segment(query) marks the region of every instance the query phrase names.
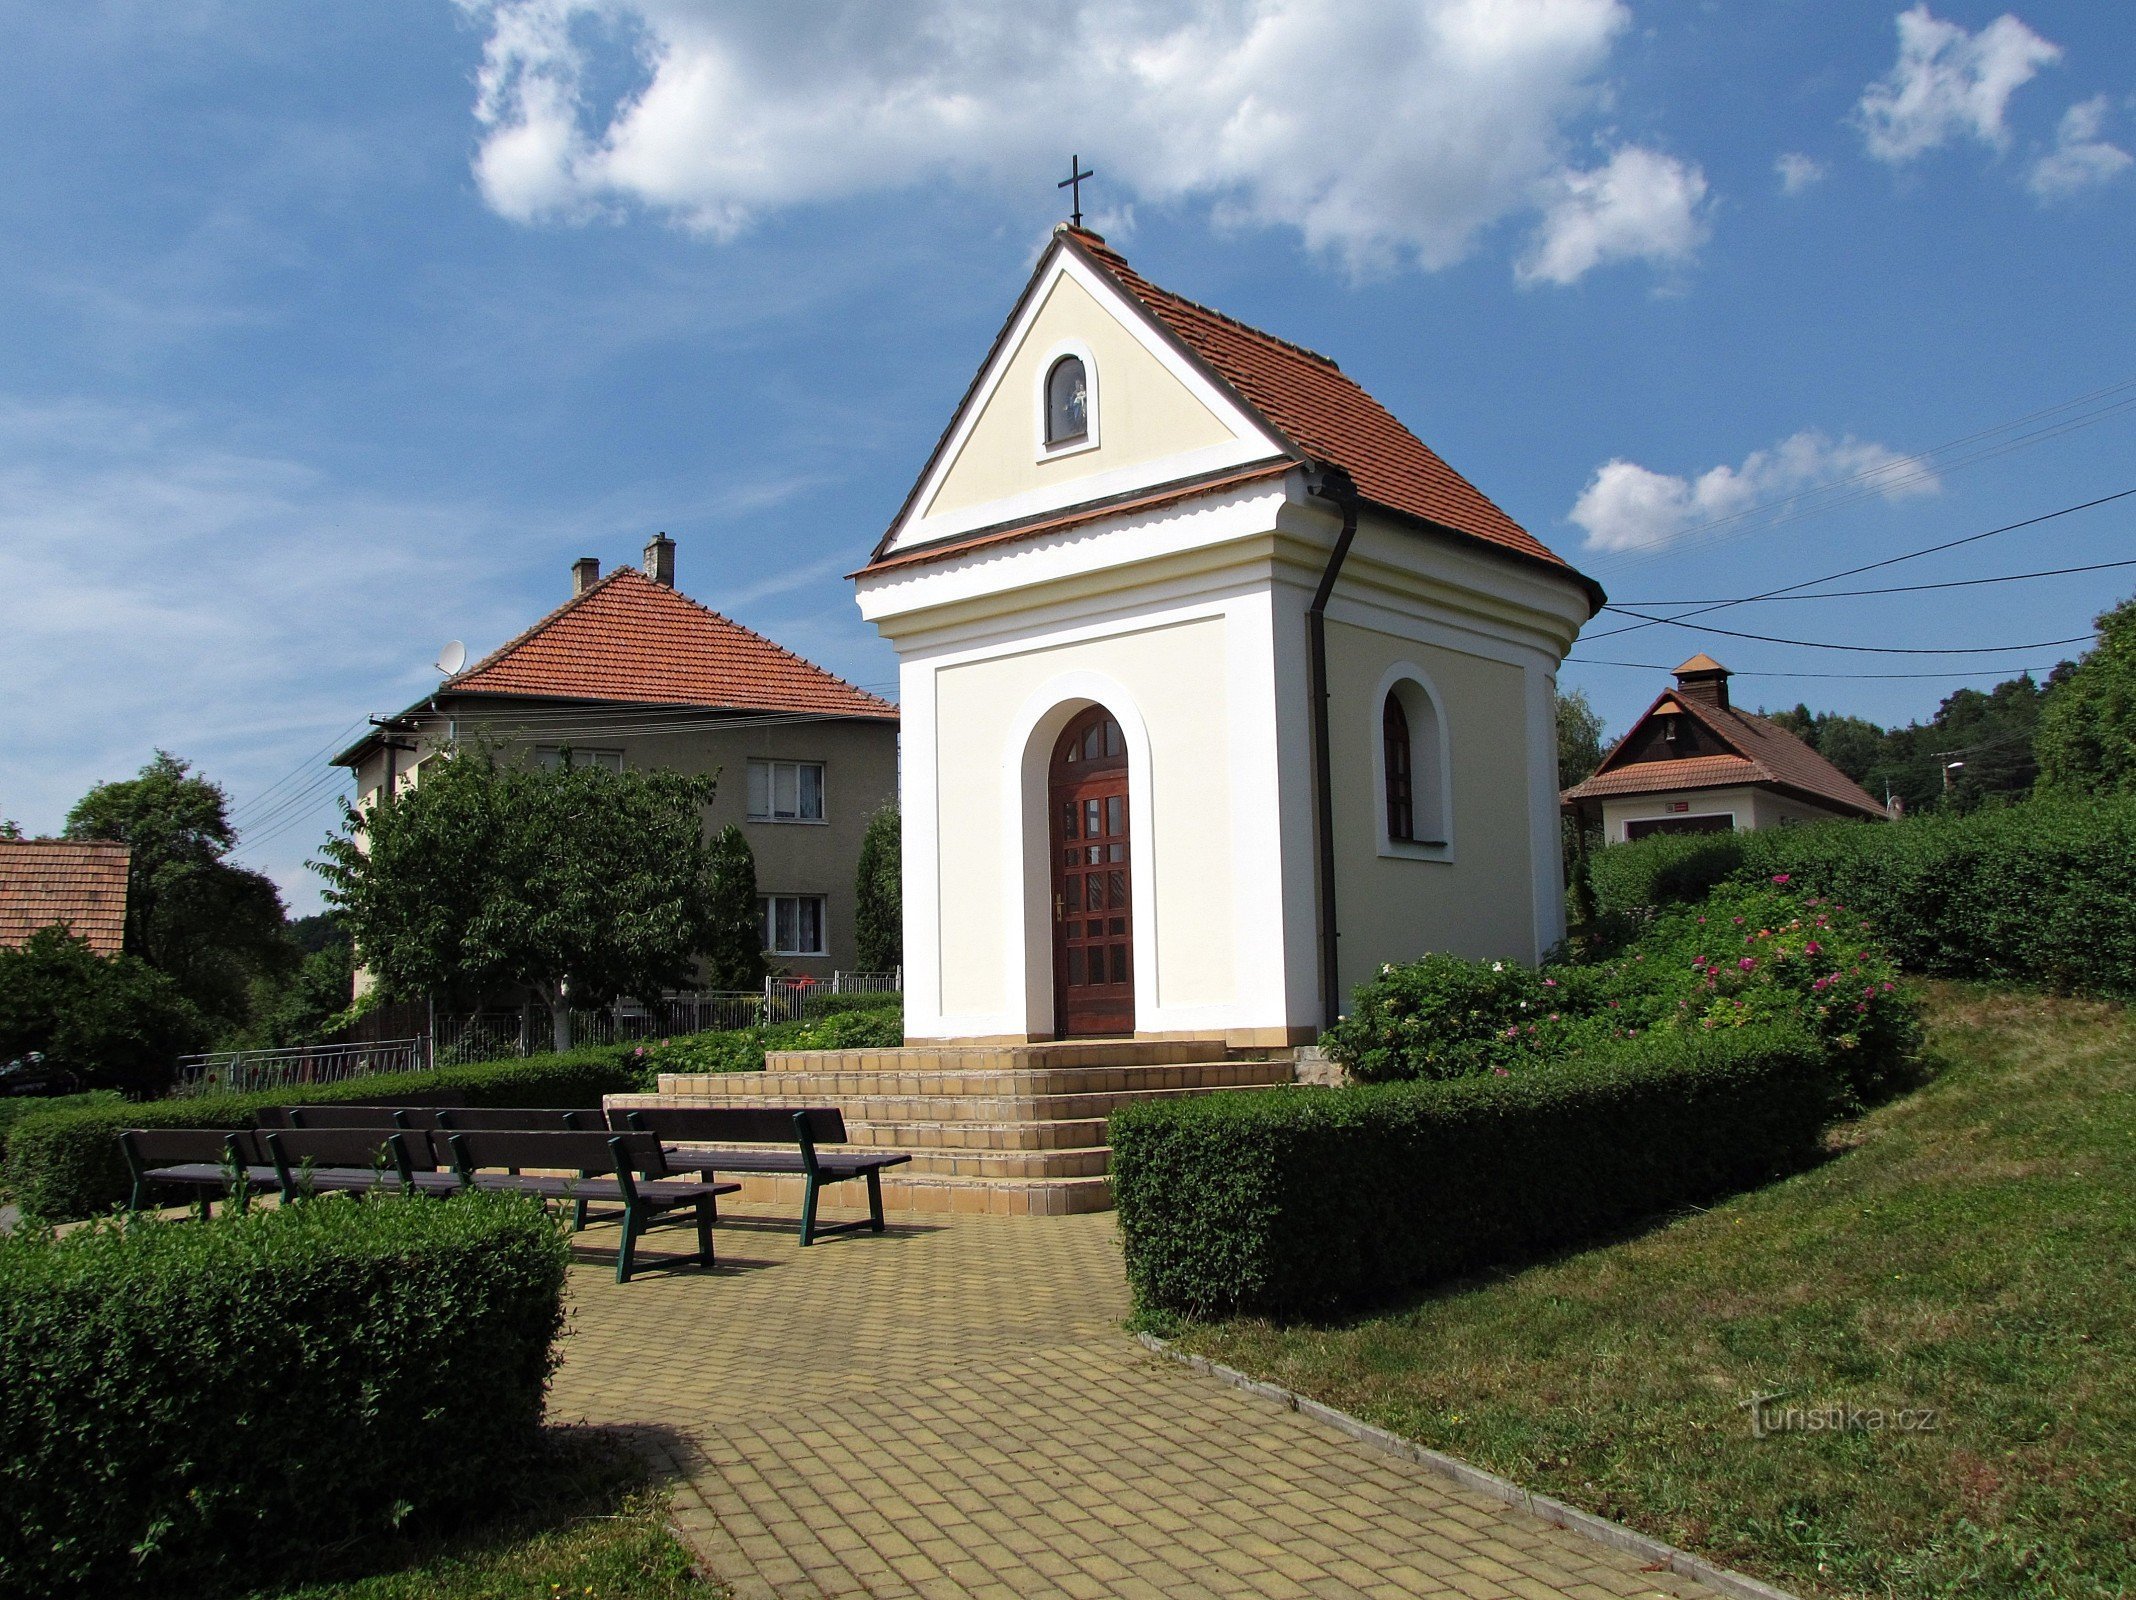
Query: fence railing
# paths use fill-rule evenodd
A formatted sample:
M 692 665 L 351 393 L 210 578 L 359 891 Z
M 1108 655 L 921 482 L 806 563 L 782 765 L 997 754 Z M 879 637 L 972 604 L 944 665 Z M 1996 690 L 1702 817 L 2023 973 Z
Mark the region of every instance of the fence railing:
M 173 1094 L 178 1097 L 322 1085 L 376 1074 L 426 1070 L 432 1065 L 427 1039 L 416 1038 L 362 1043 L 216 1052 L 180 1058 Z

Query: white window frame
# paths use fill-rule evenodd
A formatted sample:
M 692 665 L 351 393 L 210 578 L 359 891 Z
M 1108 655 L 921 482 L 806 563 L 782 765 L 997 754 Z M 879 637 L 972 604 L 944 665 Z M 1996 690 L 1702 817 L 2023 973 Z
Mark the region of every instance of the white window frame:
M 549 745 L 537 745 L 534 750 L 535 763 L 544 770 L 555 770 L 564 766 L 564 753 L 569 751 L 572 766 L 584 765 L 615 772 L 623 771 L 624 753 L 620 748 L 598 748 L 561 744 Z
M 777 956 L 827 957 L 829 953 L 828 896 L 818 893 L 765 893 L 759 895 L 760 932 L 767 951 Z M 796 942 L 801 921 L 800 903 L 813 900 L 817 907 L 816 924 L 821 947 L 813 950 L 781 947 L 777 937 L 777 905 L 782 901 L 793 903 Z
M 1421 667 L 1405 660 L 1388 668 L 1367 706 L 1369 747 L 1372 754 L 1374 826 L 1378 856 L 1390 858 L 1439 862 L 1453 861 L 1455 840 L 1449 728 L 1443 699 Z M 1388 695 L 1395 694 L 1409 721 L 1411 762 L 1411 804 L 1413 832 L 1434 834 L 1433 840 L 1392 838 L 1387 826 L 1384 709 Z
M 750 758 L 747 762 L 745 808 L 749 822 L 766 824 L 823 826 L 828 824 L 827 762 L 768 758 Z M 781 815 L 776 811 L 779 769 L 789 769 L 793 773 L 795 815 Z M 820 814 L 811 817 L 800 814 L 802 770 L 813 768 L 816 774 L 816 797 Z M 757 799 L 758 773 L 762 771 L 764 800 L 760 810 Z
M 1034 390 L 1035 459 L 1042 462 L 1100 448 L 1100 396 L 1097 364 L 1087 345 L 1082 340 L 1068 339 L 1059 342 L 1049 349 L 1038 366 Z M 1081 361 L 1085 375 L 1086 428 L 1082 436 L 1055 444 L 1048 444 L 1048 384 L 1052 372 L 1060 360 L 1071 356 Z

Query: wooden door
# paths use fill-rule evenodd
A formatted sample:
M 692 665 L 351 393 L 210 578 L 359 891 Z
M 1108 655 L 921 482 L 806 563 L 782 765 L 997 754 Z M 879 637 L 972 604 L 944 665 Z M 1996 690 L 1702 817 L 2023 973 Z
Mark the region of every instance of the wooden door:
M 1134 1031 L 1132 875 L 1127 763 L 1119 724 L 1101 708 L 1094 707 L 1072 720 L 1055 747 L 1050 769 L 1049 798 L 1053 895 L 1056 1032 L 1063 1037 L 1130 1033 Z

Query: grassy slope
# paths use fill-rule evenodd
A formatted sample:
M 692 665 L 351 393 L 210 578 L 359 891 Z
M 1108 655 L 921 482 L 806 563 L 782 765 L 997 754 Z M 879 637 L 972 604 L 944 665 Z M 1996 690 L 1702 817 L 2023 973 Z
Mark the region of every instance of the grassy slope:
M 719 1600 L 725 1591 L 693 1575 L 685 1551 L 667 1530 L 659 1496 L 648 1487 L 642 1464 L 602 1438 L 553 1430 L 543 1460 L 532 1464 L 524 1483 L 501 1486 L 493 1516 L 477 1524 L 409 1539 L 400 1545 L 327 1557 L 344 1570 L 338 1578 L 262 1593 L 257 1600 L 370 1600 L 588 1600 Z
M 1934 1083 L 1841 1132 L 1839 1155 L 1816 1170 L 1628 1239 L 1332 1329 L 1245 1322 L 1190 1330 L 1186 1344 L 1518 1480 L 1806 1593 L 1893 1596 L 2115 1596 L 2136 1592 L 2136 1015 L 2121 1007 L 1944 985 L 1933 989 L 1932 1039 L 1943 1069 Z M 1937 1432 L 1752 1435 L 1741 1400 L 1781 1390 L 1800 1407 L 1833 1403 L 1938 1410 Z

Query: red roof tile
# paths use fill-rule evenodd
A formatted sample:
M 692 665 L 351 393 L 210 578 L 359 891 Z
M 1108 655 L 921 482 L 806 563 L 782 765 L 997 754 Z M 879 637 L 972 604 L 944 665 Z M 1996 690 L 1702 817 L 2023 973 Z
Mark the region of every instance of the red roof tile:
M 115 955 L 122 947 L 126 912 L 130 848 L 124 843 L 59 839 L 0 840 L 0 947 L 20 947 L 35 931 L 63 923 L 100 955 Z
M 497 650 L 446 682 L 441 691 L 725 708 L 894 720 L 898 709 L 631 567 L 619 568 Z

